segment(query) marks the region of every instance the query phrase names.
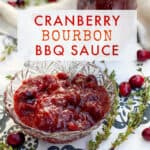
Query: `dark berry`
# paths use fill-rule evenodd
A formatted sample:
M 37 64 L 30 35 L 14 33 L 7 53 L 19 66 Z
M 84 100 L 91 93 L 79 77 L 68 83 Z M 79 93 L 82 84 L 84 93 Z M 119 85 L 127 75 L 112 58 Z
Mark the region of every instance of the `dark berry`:
M 146 50 L 138 50 L 137 53 L 137 60 L 139 61 L 143 61 L 141 62 L 148 60 L 150 57 L 150 52 Z
M 25 5 L 25 1 L 23 0 L 17 0 L 16 3 L 18 7 L 24 7 Z
M 50 92 L 57 90 L 59 87 L 58 83 L 56 82 L 49 84 L 48 89 L 47 87 L 48 93 L 52 93 Z
M 120 95 L 126 97 L 130 95 L 131 91 L 131 85 L 127 82 L 122 82 L 119 87 L 119 91 Z
M 59 79 L 64 80 L 68 79 L 69 76 L 65 73 L 61 72 L 62 73 L 58 73 L 57 76 Z
M 84 87 L 85 85 L 86 80 L 86 76 L 80 73 L 78 73 L 78 75 L 77 73 L 73 79 L 72 78 L 72 83 L 77 85 L 80 86 Z
M 56 2 L 58 0 L 48 0 L 48 2 Z
M 65 98 L 71 105 L 75 105 L 75 106 L 79 104 L 81 99 L 80 100 L 80 95 L 75 92 L 76 93 L 71 93 L 66 95 Z
M 13 147 L 17 147 L 23 144 L 25 140 L 25 137 L 23 133 L 19 132 L 15 133 L 10 133 L 7 137 L 7 144 L 11 145 Z
M 143 86 L 144 82 L 144 77 L 140 75 L 136 75 L 132 76 L 129 80 L 129 82 L 132 88 L 141 88 Z
M 15 2 L 11 0 L 9 0 L 8 3 L 9 4 L 14 7 L 16 7 L 16 2 Z
M 88 75 L 86 78 L 86 79 L 85 83 L 86 87 L 91 88 L 97 87 L 98 83 L 96 77 L 93 75 Z
M 110 9 L 114 8 L 113 7 L 113 0 L 104 0 L 106 1 L 102 0 L 96 0 L 96 9 L 107 9 L 105 10 Z
M 146 128 L 142 131 L 142 135 L 145 140 L 150 141 L 150 128 Z

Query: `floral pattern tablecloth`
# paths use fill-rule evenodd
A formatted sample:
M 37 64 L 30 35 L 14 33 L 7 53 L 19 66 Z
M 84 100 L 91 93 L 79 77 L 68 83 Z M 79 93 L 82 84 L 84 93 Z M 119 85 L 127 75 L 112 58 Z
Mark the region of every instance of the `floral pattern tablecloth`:
M 19 126 L 14 123 L 4 110 L 3 97 L 4 92 L 7 85 L 10 81 L 5 76 L 12 75 L 24 67 L 28 67 L 24 65 L 25 63 L 23 59 L 18 56 L 23 52 L 19 51 L 19 52 L 15 50 L 16 51 L 12 51 L 11 55 L 7 57 L 6 57 L 5 61 L 1 62 L 0 63 L 0 140 L 2 140 L 5 142 L 7 134 L 8 134 L 13 131 L 16 131 L 21 130 Z M 94 132 L 90 135 L 77 141 L 70 143 L 62 145 L 51 144 L 46 142 L 41 141 L 28 135 L 26 135 L 25 139 L 25 143 L 21 148 L 20 146 L 20 150 L 30 150 L 30 148 L 32 148 L 36 150 L 86 150 L 87 148 L 87 142 L 91 139 L 95 137 L 96 131 L 92 131 Z M 116 118 L 112 131 L 111 135 L 107 141 L 103 142 L 99 149 L 100 150 L 108 150 L 113 140 L 117 137 L 118 133 L 124 131 L 127 125 L 128 118 L 127 116 L 130 111 L 136 109 L 138 105 L 138 99 L 134 98 L 132 102 L 132 107 L 129 107 L 127 98 L 119 98 L 119 104 L 118 109 L 119 113 L 117 117 Z M 143 121 L 140 127 L 137 129 L 133 135 L 129 136 L 128 140 L 118 147 L 118 150 L 136 149 L 137 150 L 149 150 L 150 144 L 150 143 L 144 141 L 141 136 L 141 132 L 143 128 L 148 127 L 149 127 L 150 123 L 150 103 L 149 106 L 146 111 L 143 117 Z M 113 70 L 115 70 L 116 74 L 117 83 L 119 84 L 121 82 L 126 80 L 132 75 L 137 73 L 137 63 L 129 60 L 130 61 L 116 62 L 106 62 L 106 66 L 107 66 L 110 73 Z M 0 53 L 2 54 L 5 45 L 10 44 L 16 44 L 16 40 L 9 37 L 5 35 L 0 35 Z M 143 68 L 143 72 L 146 76 L 150 76 L 150 69 L 149 71 L 150 62 L 146 62 L 143 66 L 140 66 Z M 133 43 L 135 44 L 131 45 L 132 49 L 136 52 L 136 50 L 140 48 L 140 47 L 137 43 Z M 96 62 L 99 67 L 103 68 L 103 66 L 100 62 Z M 100 128 L 96 130 L 101 130 L 101 125 L 100 127 Z

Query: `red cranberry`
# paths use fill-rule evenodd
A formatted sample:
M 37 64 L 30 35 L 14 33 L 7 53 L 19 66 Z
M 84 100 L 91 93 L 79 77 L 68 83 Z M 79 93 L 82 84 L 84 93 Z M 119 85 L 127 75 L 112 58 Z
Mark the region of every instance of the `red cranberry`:
M 63 80 L 61 83 L 61 84 L 63 88 L 67 88 L 67 87 L 71 86 L 71 84 L 70 80 Z
M 148 141 L 150 141 L 150 128 L 145 128 L 142 133 L 143 138 Z
M 48 0 L 48 2 L 56 2 L 58 0 Z
M 131 91 L 131 85 L 127 82 L 122 82 L 119 87 L 119 91 L 120 95 L 126 97 L 130 95 Z
M 97 81 L 96 77 L 93 75 L 88 75 L 86 78 L 86 84 L 85 82 L 86 86 L 86 87 L 91 88 L 93 88 L 97 87 L 98 84 Z
M 104 117 L 103 111 L 104 109 L 98 102 L 94 101 L 89 101 L 85 103 L 84 107 L 83 107 L 85 111 L 89 112 L 90 115 L 91 113 L 91 115 L 94 119 L 96 121 L 100 120 L 99 119 Z
M 19 132 L 17 133 L 12 133 L 8 135 L 6 141 L 7 139 L 7 144 L 11 145 L 13 147 L 17 147 L 23 144 L 25 140 L 25 137 L 23 133 Z
M 129 82 L 132 88 L 141 88 L 144 83 L 144 77 L 140 75 L 136 75 L 132 76 L 129 80 Z
M 19 7 L 24 7 L 25 5 L 25 1 L 23 0 L 17 0 L 16 3 L 18 6 Z
M 138 50 L 137 53 L 137 59 L 138 61 L 142 61 L 142 62 L 147 60 L 150 59 L 150 52 L 146 50 Z
M 58 73 L 57 76 L 59 79 L 64 80 L 68 79 L 69 78 L 68 74 L 61 72 L 62 73 Z
M 73 79 L 72 78 L 72 83 L 77 85 L 80 86 L 84 87 L 86 78 L 86 76 L 80 73 L 78 73 L 78 75 L 77 73 Z
M 113 5 L 113 1 L 111 0 L 96 0 L 96 9 L 112 9 Z
M 147 54 L 148 59 L 150 59 L 150 51 L 148 51 Z
M 8 3 L 9 4 L 14 7 L 16 7 L 16 2 L 15 2 L 11 0 L 9 0 Z
M 136 9 L 136 2 L 128 0 L 96 0 L 96 9 Z
M 52 93 L 50 92 L 57 90 L 59 87 L 58 83 L 56 82 L 49 84 L 48 89 L 47 87 L 48 93 Z

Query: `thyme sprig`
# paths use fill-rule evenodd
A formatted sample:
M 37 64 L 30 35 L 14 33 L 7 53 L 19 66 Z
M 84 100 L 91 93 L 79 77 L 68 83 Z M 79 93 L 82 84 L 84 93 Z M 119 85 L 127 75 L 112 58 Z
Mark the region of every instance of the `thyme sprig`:
M 13 150 L 13 148 L 12 147 L 7 145 L 8 144 L 4 144 L 3 142 L 0 142 L 0 150 Z
M 117 111 L 118 103 L 118 91 L 116 87 L 115 95 L 116 95 L 113 103 L 112 108 L 109 114 L 106 118 L 106 122 L 103 126 L 102 128 L 102 132 L 103 133 L 97 132 L 97 134 L 94 141 L 93 140 L 89 141 L 88 146 L 88 150 L 96 150 L 102 142 L 106 140 L 110 135 L 111 133 L 111 129 L 113 125 L 115 120 L 118 113 Z M 112 72 L 109 76 L 109 77 L 112 81 L 114 85 L 115 86 L 116 86 L 115 77 L 115 73 L 113 70 Z M 104 72 L 107 74 L 108 73 L 107 70 L 107 68 Z
M 110 150 L 113 150 L 127 139 L 129 135 L 133 133 L 135 129 L 139 127 L 143 120 L 143 116 L 146 109 L 148 105 L 148 103 L 150 99 L 150 77 L 146 77 L 148 78 L 145 78 L 145 84 L 144 88 L 133 92 L 129 98 L 129 105 L 132 105 L 134 96 L 139 98 L 140 102 L 138 107 L 136 111 L 137 112 L 133 111 L 128 114 L 128 121 L 127 128 L 125 132 L 119 134 L 115 141 L 112 144 L 112 148 L 111 146 Z M 115 119 L 117 115 L 118 100 L 116 95 L 112 109 L 109 115 L 106 119 L 106 121 L 107 123 L 103 125 L 102 130 L 103 131 L 102 133 L 98 132 L 97 133 L 95 140 L 93 140 L 89 141 L 88 145 L 88 149 L 91 150 L 96 150 L 103 141 L 107 139 L 110 135 L 111 133 L 111 129 L 114 123 Z M 110 78 L 115 84 L 115 73 L 114 71 L 110 74 Z M 138 69 L 136 70 L 143 74 L 142 69 L 143 64 L 138 64 Z M 108 74 L 108 69 L 106 69 L 105 68 L 104 73 Z M 106 68 L 107 68 L 105 62 L 102 62 Z M 118 96 L 118 92 L 116 89 L 116 93 Z
M 14 78 L 14 76 L 13 76 L 9 74 L 9 76 L 8 74 L 5 78 L 9 80 L 13 80 Z
M 128 136 L 133 133 L 135 129 L 139 127 L 143 120 L 143 116 L 146 109 L 148 105 L 148 103 L 150 99 L 150 78 L 145 78 L 145 87 L 139 91 L 137 91 L 133 94 L 136 96 L 139 96 L 140 98 L 140 103 L 138 107 L 136 112 L 130 112 L 128 115 L 128 122 L 126 131 L 124 133 L 120 133 L 116 139 L 112 144 L 112 148 L 111 146 L 110 150 L 113 150 L 127 139 Z
M 0 141 L 0 150 L 19 150 L 22 149 L 18 147 L 14 147 L 14 148 L 9 145 L 4 143 Z M 31 149 L 27 149 L 30 150 L 35 150 L 35 148 L 29 148 Z
M 32 5 L 35 6 L 33 5 L 38 6 L 45 3 L 50 3 L 50 1 L 46 0 L 33 0 L 35 1 L 29 0 L 24 0 L 24 4 L 25 3 L 22 7 L 21 5 L 21 8 L 25 8 L 31 5 Z

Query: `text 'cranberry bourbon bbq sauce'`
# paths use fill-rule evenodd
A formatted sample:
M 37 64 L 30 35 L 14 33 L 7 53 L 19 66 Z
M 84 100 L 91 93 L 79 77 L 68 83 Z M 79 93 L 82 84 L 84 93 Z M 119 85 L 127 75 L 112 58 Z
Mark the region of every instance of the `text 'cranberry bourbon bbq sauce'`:
M 98 85 L 97 78 L 93 75 L 89 75 L 77 74 L 71 79 L 67 74 L 63 73 L 59 73 L 56 75 L 43 75 L 39 76 L 23 81 L 21 86 L 16 90 L 14 97 L 14 105 L 15 111 L 21 121 L 25 124 L 31 127 L 44 131 L 49 132 L 70 131 L 85 130 L 89 128 L 95 124 L 104 117 L 107 112 L 109 111 L 110 107 L 110 100 L 108 94 L 106 90 L 103 86 Z

